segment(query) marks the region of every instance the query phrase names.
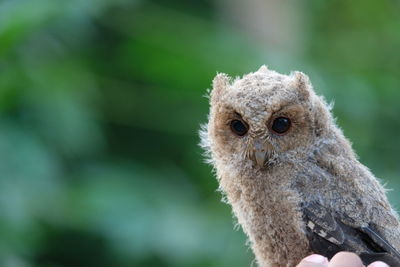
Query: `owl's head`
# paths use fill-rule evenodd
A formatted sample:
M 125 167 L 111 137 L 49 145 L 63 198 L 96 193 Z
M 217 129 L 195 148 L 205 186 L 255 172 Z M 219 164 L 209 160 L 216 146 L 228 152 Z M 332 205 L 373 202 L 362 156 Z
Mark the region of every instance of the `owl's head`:
M 251 73 L 233 81 L 226 74 L 218 74 L 213 81 L 213 88 L 210 95 L 210 102 L 211 106 L 208 124 L 203 129 L 201 134 L 203 147 L 210 153 L 210 159 L 213 164 L 219 163 L 246 169 L 265 170 L 281 161 L 305 158 L 312 145 L 327 134 L 332 118 L 325 102 L 315 94 L 307 76 L 300 72 L 294 72 L 289 75 L 282 75 L 263 66 L 257 72 Z

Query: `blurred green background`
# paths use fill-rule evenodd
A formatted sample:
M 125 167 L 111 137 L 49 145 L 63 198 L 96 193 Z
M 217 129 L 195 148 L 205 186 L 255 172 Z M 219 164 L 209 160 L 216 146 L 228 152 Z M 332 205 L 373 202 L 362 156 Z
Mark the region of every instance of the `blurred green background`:
M 356 1 L 200 0 L 141 1 L 137 0 L 0 0 L 0 266 L 12 267 L 47 266 L 250 266 L 253 257 L 241 230 L 235 231 L 229 206 L 220 202 L 220 195 L 210 167 L 204 164 L 197 134 L 200 124 L 207 120 L 208 105 L 205 93 L 217 71 L 235 76 L 257 70 L 262 63 L 282 73 L 300 69 L 309 75 L 318 93 L 335 102 L 334 113 L 364 163 L 394 191 L 388 192 L 395 207 L 400 208 L 400 167 L 398 156 L 400 149 L 400 72 L 400 1 Z

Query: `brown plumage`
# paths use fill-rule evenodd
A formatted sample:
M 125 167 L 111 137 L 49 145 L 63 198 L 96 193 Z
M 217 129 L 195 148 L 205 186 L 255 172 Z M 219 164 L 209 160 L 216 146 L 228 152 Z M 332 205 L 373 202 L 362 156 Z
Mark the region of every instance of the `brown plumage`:
M 221 190 L 247 236 L 260 266 L 294 266 L 304 257 L 314 252 L 330 257 L 340 250 L 353 251 L 360 255 L 365 263 L 383 259 L 392 266 L 400 266 L 400 227 L 398 217 L 389 204 L 383 187 L 368 169 L 359 162 L 348 141 L 337 126 L 324 99 L 315 94 L 307 76 L 300 72 L 294 72 L 289 75 L 283 75 L 262 66 L 258 71 L 232 81 L 226 74 L 219 74 L 215 77 L 210 97 L 210 107 L 209 121 L 201 130 L 202 147 L 206 150 L 209 161 L 214 167 Z

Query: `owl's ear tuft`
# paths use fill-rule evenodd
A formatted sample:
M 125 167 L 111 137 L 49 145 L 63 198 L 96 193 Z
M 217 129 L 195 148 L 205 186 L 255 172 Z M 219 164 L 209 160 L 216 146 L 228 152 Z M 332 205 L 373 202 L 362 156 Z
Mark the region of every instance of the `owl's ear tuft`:
M 297 71 L 296 71 L 291 74 L 291 75 L 293 78 L 293 86 L 298 90 L 299 96 L 301 100 L 307 100 L 310 96 L 311 84 L 309 79 L 307 75 L 301 72 Z
M 230 80 L 229 76 L 223 73 L 218 73 L 214 79 L 213 80 L 213 88 L 210 95 L 211 101 L 218 101 L 223 94 L 224 91 L 228 88 L 230 84 Z
M 261 72 L 265 73 L 269 71 L 268 67 L 266 65 L 262 65 L 258 70 L 257 72 Z

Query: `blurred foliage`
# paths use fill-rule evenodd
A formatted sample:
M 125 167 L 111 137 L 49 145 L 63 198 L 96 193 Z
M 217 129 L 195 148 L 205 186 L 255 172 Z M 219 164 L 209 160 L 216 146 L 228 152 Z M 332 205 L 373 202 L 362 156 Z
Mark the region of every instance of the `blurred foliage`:
M 217 70 L 234 76 L 256 70 L 262 63 L 285 73 L 297 68 L 309 74 L 317 91 L 336 103 L 334 111 L 347 136 L 353 141 L 363 163 L 398 192 L 390 192 L 392 203 L 399 208 L 400 168 L 398 161 L 400 125 L 400 97 L 398 72 L 400 65 L 399 3 L 395 1 L 305 1 L 297 11 L 304 19 L 301 52 L 294 58 L 278 52 L 277 46 L 262 43 L 255 37 L 222 17 L 223 1 L 209 1 L 70 0 L 2 0 L 0 4 L 0 112 L 0 266 L 249 266 L 253 258 L 241 231 L 234 231 L 230 209 L 222 203 L 210 167 L 203 163 L 197 135 L 199 124 L 206 121 L 208 105 L 204 96 Z

